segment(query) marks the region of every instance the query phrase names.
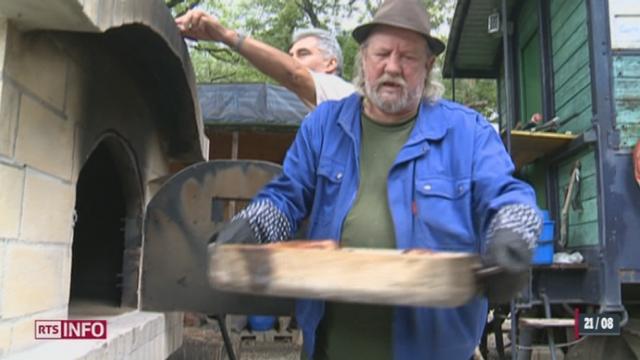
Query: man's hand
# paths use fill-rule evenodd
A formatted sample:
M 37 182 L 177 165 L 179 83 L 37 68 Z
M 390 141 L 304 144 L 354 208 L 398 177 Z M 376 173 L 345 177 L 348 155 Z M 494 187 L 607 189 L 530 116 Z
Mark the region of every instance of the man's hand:
M 258 244 L 259 242 L 254 233 L 253 229 L 252 229 L 248 219 L 242 218 L 238 218 L 226 224 L 217 232 L 213 235 L 209 241 L 210 244 L 222 245 L 225 244 Z
M 526 283 L 529 268 L 532 256 L 532 252 L 527 243 L 520 234 L 509 229 L 498 229 L 488 241 L 488 248 L 483 260 L 484 267 L 491 270 L 481 276 L 481 282 L 484 286 L 485 293 L 491 303 L 506 303 L 522 289 Z
M 185 14 L 177 18 L 175 21 L 183 36 L 197 40 L 206 40 L 229 43 L 231 40 L 233 31 L 226 28 L 214 17 L 200 10 L 190 10 Z

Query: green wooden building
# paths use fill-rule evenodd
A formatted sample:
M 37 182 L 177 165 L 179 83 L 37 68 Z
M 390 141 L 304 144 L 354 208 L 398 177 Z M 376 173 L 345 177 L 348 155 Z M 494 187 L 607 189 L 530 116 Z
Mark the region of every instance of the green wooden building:
M 568 309 L 617 314 L 623 326 L 623 335 L 635 325 L 634 319 L 640 316 L 635 308 L 640 296 L 640 191 L 633 177 L 632 149 L 640 139 L 640 0 L 458 0 L 452 24 L 443 72 L 446 77 L 454 79 L 467 78 L 496 79 L 498 84 L 498 107 L 502 137 L 517 166 L 517 175 L 530 182 L 536 189 L 539 206 L 549 210 L 555 223 L 554 244 L 555 252 L 580 253 L 585 261 L 569 265 L 555 263 L 532 266 L 530 285 L 511 306 L 511 312 L 544 315 L 545 304 L 550 309 L 548 316 L 569 318 Z M 522 344 L 529 344 L 536 339 L 523 327 L 512 335 Z M 546 128 L 553 131 L 521 131 L 535 124 L 529 122 L 536 113 L 543 119 L 535 129 Z M 592 341 L 583 341 L 578 347 L 591 346 Z M 635 356 L 640 358 L 640 351 L 635 347 Z

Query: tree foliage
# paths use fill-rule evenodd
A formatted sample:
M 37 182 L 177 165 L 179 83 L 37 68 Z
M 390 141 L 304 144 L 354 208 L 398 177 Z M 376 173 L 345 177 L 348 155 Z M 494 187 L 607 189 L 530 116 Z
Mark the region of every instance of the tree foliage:
M 347 79 L 351 79 L 354 59 L 358 46 L 351 36 L 352 28 L 371 19 L 383 0 L 236 0 L 232 1 L 216 0 L 164 0 L 176 17 L 192 8 L 196 7 L 215 15 L 224 25 L 241 31 L 284 51 L 288 50 L 290 43 L 290 37 L 295 29 L 314 27 L 326 29 L 335 34 L 343 50 L 344 64 L 343 76 Z M 221 82 L 272 82 L 272 80 L 258 71 L 240 56 L 220 44 L 202 42 L 190 44 L 190 50 L 197 81 L 202 83 Z M 469 104 L 482 104 L 477 108 L 488 115 L 495 107 L 496 99 L 495 83 L 487 80 L 456 80 L 456 96 L 458 101 Z M 456 0 L 423 0 L 431 17 L 432 29 L 436 29 L 442 24 L 450 24 Z M 451 97 L 451 81 L 444 81 L 447 89 L 446 97 Z M 437 66 L 442 66 L 443 56 L 438 59 Z M 485 100 L 487 105 L 482 105 Z
M 353 27 L 370 19 L 383 0 L 238 0 L 231 2 L 216 0 L 164 0 L 176 16 L 196 6 L 217 16 L 224 25 L 249 33 L 253 37 L 286 51 L 290 45 L 290 36 L 296 28 L 315 27 L 327 29 L 335 34 L 343 47 L 345 67 L 345 77 L 350 79 L 353 60 L 357 46 L 349 34 Z M 190 47 L 199 82 L 250 81 L 263 81 L 268 80 L 237 55 L 230 52 L 223 45 L 201 43 Z M 434 28 L 445 21 L 453 6 L 451 0 L 425 1 L 432 15 Z
M 477 110 L 492 121 L 497 121 L 497 84 L 495 80 L 479 79 L 456 79 L 455 84 L 455 100 Z M 453 85 L 451 79 L 445 80 L 446 91 L 444 97 L 452 99 L 452 95 Z

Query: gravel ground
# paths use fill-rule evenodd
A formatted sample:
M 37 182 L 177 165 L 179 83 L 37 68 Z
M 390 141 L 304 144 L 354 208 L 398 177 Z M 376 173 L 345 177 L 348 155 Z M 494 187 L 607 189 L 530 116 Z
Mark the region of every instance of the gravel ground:
M 244 331 L 240 333 L 234 332 L 230 334 L 237 360 L 300 360 L 301 345 L 299 332 L 277 331 L 272 330 L 265 332 L 256 332 Z M 221 334 L 217 329 L 207 328 L 186 327 L 184 333 L 183 346 L 170 356 L 169 360 L 227 360 L 228 358 L 225 351 Z

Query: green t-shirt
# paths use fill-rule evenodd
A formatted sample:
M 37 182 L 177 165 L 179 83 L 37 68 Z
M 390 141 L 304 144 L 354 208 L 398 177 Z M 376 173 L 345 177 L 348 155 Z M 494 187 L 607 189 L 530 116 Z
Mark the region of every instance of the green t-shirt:
M 341 247 L 384 248 L 396 248 L 395 232 L 387 198 L 387 180 L 389 172 L 400 150 L 407 140 L 415 123 L 415 117 L 400 124 L 384 125 L 376 123 L 363 114 L 361 121 L 362 129 L 360 160 L 360 180 L 357 198 L 343 225 L 341 240 Z M 318 327 L 314 360 L 371 359 L 387 360 L 392 358 L 392 326 L 393 308 L 389 306 L 327 302 L 323 319 Z

